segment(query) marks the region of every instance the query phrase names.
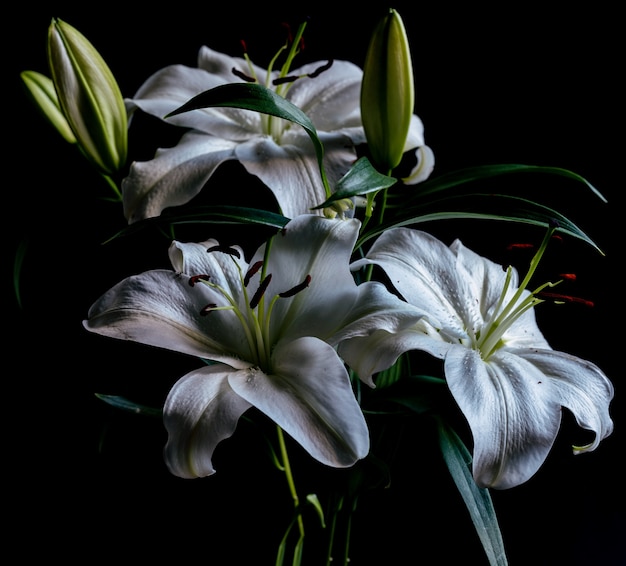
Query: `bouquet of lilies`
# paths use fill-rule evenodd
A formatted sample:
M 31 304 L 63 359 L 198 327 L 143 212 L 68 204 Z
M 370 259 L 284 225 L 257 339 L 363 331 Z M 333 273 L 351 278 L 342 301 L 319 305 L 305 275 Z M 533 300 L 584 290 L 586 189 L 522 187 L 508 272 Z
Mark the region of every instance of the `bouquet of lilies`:
M 312 549 L 306 542 L 307 521 L 316 520 L 325 530 L 324 564 L 349 562 L 350 529 L 339 525 L 357 511 L 357 500 L 374 483 L 386 483 L 391 470 L 383 452 L 385 419 L 401 415 L 434 421 L 442 456 L 466 506 L 490 565 L 508 563 L 489 490 L 513 488 L 529 480 L 546 460 L 559 430 L 563 406 L 593 438 L 572 448 L 575 454 L 592 451 L 612 432 L 612 383 L 595 363 L 552 349 L 538 326 L 534 311 L 542 302 L 578 300 L 557 291 L 567 274 L 551 281 L 536 281 L 538 265 L 554 238 L 576 238 L 600 253 L 598 245 L 563 213 L 520 194 L 480 192 L 480 181 L 514 175 L 560 176 L 578 185 L 594 199 L 605 199 L 590 182 L 568 169 L 516 164 L 486 165 L 435 175 L 435 155 L 425 142 L 423 123 L 415 113 L 412 55 L 401 15 L 390 8 L 373 31 L 362 68 L 344 59 L 296 64 L 307 22 L 303 22 L 264 69 L 247 56 L 233 57 L 202 46 L 195 67 L 173 64 L 150 75 L 134 95 L 124 98 L 111 70 L 91 42 L 69 23 L 53 18 L 48 31 L 49 75 L 27 70 L 21 74 L 28 94 L 62 137 L 76 148 L 109 185 L 128 225 L 110 239 L 130 238 L 149 226 L 164 232 L 171 268 L 132 274 L 109 289 L 93 288 L 94 300 L 83 321 L 85 331 L 186 354 L 197 359 L 197 367 L 173 383 L 163 407 L 147 407 L 129 398 L 98 394 L 102 401 L 123 410 L 160 416 L 168 434 L 163 460 L 173 475 L 191 479 L 214 475 L 213 454 L 219 443 L 233 435 L 241 418 L 271 422 L 276 434 L 267 439 L 272 462 L 284 475 L 294 507 L 270 561 L 300 565 Z M 457 240 L 448 245 L 420 227 L 423 223 L 455 219 L 494 220 L 522 223 L 542 232 L 525 274 L 481 256 Z M 251 178 L 267 187 L 273 197 L 261 208 L 236 201 L 196 206 L 197 195 L 213 191 L 213 174 L 226 161 L 237 161 Z M 300 494 L 288 451 L 301 450 L 323 466 L 348 470 L 349 478 L 327 502 L 314 493 Z M 151 160 L 131 159 L 129 133 L 147 117 L 178 131 L 174 145 L 155 145 Z M 472 437 L 460 433 L 441 401 L 449 392 Z M 177 229 L 194 224 L 207 234 L 200 242 L 176 238 Z M 222 241 L 218 236 L 219 225 L 240 225 L 241 242 Z M 421 365 L 426 355 L 438 364 Z

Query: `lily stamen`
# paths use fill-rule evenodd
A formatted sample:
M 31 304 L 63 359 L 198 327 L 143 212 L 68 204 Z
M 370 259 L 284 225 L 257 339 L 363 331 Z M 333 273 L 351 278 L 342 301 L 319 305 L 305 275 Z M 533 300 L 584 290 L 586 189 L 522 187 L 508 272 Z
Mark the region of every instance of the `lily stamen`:
M 284 298 L 292 297 L 303 290 L 308 287 L 311 281 L 311 276 L 307 275 L 303 282 L 295 286 L 289 290 L 278 294 L 279 297 Z

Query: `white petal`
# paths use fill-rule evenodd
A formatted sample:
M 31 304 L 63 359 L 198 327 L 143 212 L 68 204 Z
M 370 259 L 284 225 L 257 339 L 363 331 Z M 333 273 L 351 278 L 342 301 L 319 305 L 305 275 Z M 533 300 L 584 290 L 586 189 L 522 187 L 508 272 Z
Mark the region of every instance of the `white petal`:
M 335 60 L 330 68 L 322 72 L 314 78 L 303 77 L 294 82 L 287 93 L 286 98 L 302 110 L 313 123 L 318 132 L 330 132 L 349 127 L 361 127 L 360 106 L 360 91 L 363 71 L 354 64 L 347 61 Z M 321 61 L 308 64 L 298 69 L 294 70 L 293 74 L 298 76 L 312 73 L 327 63 Z
M 561 407 L 558 396 L 548 378 L 538 369 L 518 356 L 507 352 L 499 352 L 484 363 L 477 352 L 460 346 L 450 349 L 445 360 L 445 375 L 451 392 L 468 422 L 474 439 L 473 460 L 473 474 L 478 486 L 505 489 L 519 485 L 534 475 L 546 458 L 558 433 L 561 420 Z
M 236 318 L 230 311 L 215 311 L 206 316 L 201 315 L 203 308 L 210 304 L 224 304 L 224 297 L 204 285 L 189 286 L 189 278 L 171 271 L 155 270 L 130 277 L 118 283 L 93 304 L 83 325 L 89 331 L 115 338 L 137 342 L 226 363 L 239 369 L 250 365 L 246 360 L 252 359 L 247 341 L 241 327 Z
M 435 161 L 434 153 L 430 147 L 425 145 L 421 145 L 415 150 L 417 159 L 417 163 L 408 176 L 402 179 L 402 182 L 407 185 L 414 185 L 424 181 L 428 178 L 434 169 Z
M 610 435 L 613 429 L 613 424 L 609 412 L 609 406 L 614 394 L 614 389 L 613 385 L 599 367 L 590 362 L 562 352 L 532 348 L 524 350 L 516 350 L 516 354 L 532 365 L 549 380 L 554 391 L 555 401 L 572 412 L 579 426 L 594 433 L 595 437 L 593 441 L 587 445 L 575 448 L 575 453 L 593 450 L 597 447 L 600 441 Z
M 363 414 L 354 396 L 347 371 L 332 347 L 316 338 L 306 337 L 289 342 L 283 341 L 276 346 L 272 358 L 272 375 L 266 375 L 259 371 L 255 374 L 234 373 L 229 376 L 229 382 L 235 392 L 266 414 L 316 459 L 324 464 L 335 467 L 347 467 L 366 456 L 369 450 L 369 434 Z
M 122 182 L 124 213 L 130 223 L 147 218 L 159 216 L 165 208 L 185 204 L 199 193 L 220 164 L 234 158 L 235 143 L 192 131 L 184 135 L 176 146 L 158 150 L 154 159 L 144 162 L 133 162 L 129 175 Z
M 174 475 L 184 478 L 202 477 L 213 474 L 212 455 L 218 443 L 233 434 L 239 418 L 251 405 L 235 393 L 228 384 L 228 377 L 234 370 L 222 365 L 214 365 L 192 372 L 180 379 L 173 387 L 168 395 L 164 407 L 164 424 L 168 433 L 168 438 L 164 451 L 164 458 L 169 469 Z
M 390 368 L 404 352 L 415 350 L 425 351 L 438 358 L 444 358 L 448 350 L 453 346 L 442 339 L 441 334 L 429 325 L 423 319 L 410 328 L 394 332 L 382 330 L 376 331 L 369 335 L 352 338 L 341 342 L 338 348 L 338 353 L 355 372 L 360 379 L 371 387 L 375 386 L 373 378 L 374 374 Z

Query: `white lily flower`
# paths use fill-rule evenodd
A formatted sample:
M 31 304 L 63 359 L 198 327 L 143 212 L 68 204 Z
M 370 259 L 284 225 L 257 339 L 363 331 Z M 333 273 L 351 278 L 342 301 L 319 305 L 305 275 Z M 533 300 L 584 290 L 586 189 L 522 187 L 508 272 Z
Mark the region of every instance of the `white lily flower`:
M 353 393 L 347 369 L 334 349 L 341 340 L 363 335 L 382 327 L 391 332 L 415 321 L 415 312 L 378 282 L 357 286 L 349 269 L 350 256 L 361 224 L 358 220 L 333 221 L 316 215 L 303 215 L 289 222 L 285 230 L 275 236 L 265 265 L 266 245 L 261 246 L 248 265 L 241 248 L 220 246 L 214 239 L 201 243 L 172 242 L 169 255 L 175 271 L 155 270 L 122 280 L 93 304 L 84 325 L 91 332 L 191 354 L 216 363 L 189 373 L 174 385 L 164 405 L 164 422 L 169 434 L 165 452 L 166 462 L 173 474 L 183 477 L 198 477 L 213 474 L 212 455 L 217 443 L 233 434 L 240 415 L 254 405 L 294 438 L 318 461 L 333 467 L 348 467 L 369 453 L 369 437 L 366 422 Z
M 560 426 L 562 406 L 571 411 L 582 428 L 593 431 L 595 439 L 587 445 L 573 448 L 575 453 L 593 450 L 614 429 L 608 407 L 615 391 L 607 376 L 593 363 L 551 348 L 537 326 L 533 306 L 542 301 L 524 288 L 529 277 L 519 286 L 517 273 L 512 267 L 507 270 L 466 248 L 457 240 L 449 247 L 428 233 L 406 228 L 396 228 L 383 233 L 373 245 L 366 258 L 353 263 L 353 270 L 368 264 L 380 265 L 405 301 L 428 314 L 412 328 L 394 334 L 382 331 L 341 344 L 339 351 L 364 381 L 373 386 L 372 374 L 391 366 L 402 352 L 419 349 L 444 360 L 445 377 L 453 397 L 468 421 L 473 437 L 473 474 L 478 486 L 506 489 L 527 481 L 543 463 L 553 444 Z
M 163 209 L 184 204 L 198 194 L 220 165 L 229 160 L 238 160 L 249 173 L 258 177 L 273 193 L 282 214 L 289 218 L 302 214 L 324 212 L 310 210 L 327 199 L 314 148 L 309 136 L 302 127 L 289 121 L 248 110 L 232 108 L 206 108 L 183 113 L 167 118 L 168 123 L 189 129 L 174 147 L 158 149 L 153 160 L 133 163 L 129 175 L 123 182 L 124 212 L 129 223 L 160 215 Z M 359 67 L 347 61 L 314 62 L 296 69 L 266 70 L 241 57 L 231 57 L 203 46 L 199 52 L 197 69 L 177 64 L 165 67 L 147 79 L 127 105 L 130 114 L 138 109 L 161 119 L 200 93 L 223 84 L 255 81 L 272 89 L 304 112 L 312 122 L 324 147 L 324 171 L 332 188 L 357 160 L 355 146 L 366 142 L 360 114 L 360 92 L 363 73 Z M 423 123 L 415 115 L 411 121 L 405 152 L 424 146 Z M 282 83 L 285 76 L 295 80 Z

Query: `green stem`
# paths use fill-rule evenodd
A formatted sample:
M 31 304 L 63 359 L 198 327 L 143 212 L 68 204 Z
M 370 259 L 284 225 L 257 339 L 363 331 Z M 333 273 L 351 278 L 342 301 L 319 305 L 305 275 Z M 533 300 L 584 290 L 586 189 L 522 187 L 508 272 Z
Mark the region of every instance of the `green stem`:
M 297 523 L 299 532 L 299 539 L 296 546 L 296 552 L 294 556 L 294 566 L 299 565 L 302 551 L 302 543 L 305 535 L 302 515 L 299 506 L 299 500 L 287 451 L 284 435 L 280 426 L 277 426 L 277 432 L 283 469 L 294 504 L 294 508 L 296 515 L 295 519 Z M 291 530 L 292 524 L 290 524 L 288 531 Z

